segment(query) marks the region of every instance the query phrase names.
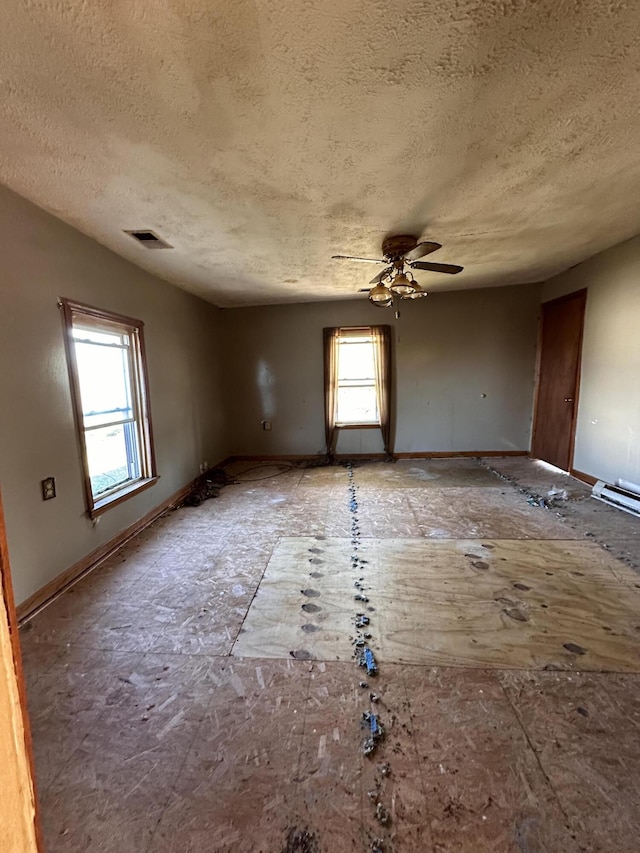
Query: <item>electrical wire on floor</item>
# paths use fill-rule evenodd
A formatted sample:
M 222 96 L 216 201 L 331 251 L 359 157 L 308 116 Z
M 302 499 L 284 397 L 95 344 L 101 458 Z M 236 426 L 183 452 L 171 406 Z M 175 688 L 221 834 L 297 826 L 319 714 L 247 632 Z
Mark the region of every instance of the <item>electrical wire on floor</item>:
M 328 466 L 336 464 L 329 457 L 321 457 L 317 459 L 305 459 L 275 463 L 271 463 L 265 462 L 246 469 L 238 474 L 234 475 L 235 479 L 239 482 L 257 482 L 277 477 L 292 470 L 309 469 Z M 262 477 L 246 478 L 244 475 L 253 471 L 274 468 L 280 469 L 273 473 Z
M 366 462 L 382 461 L 375 458 L 360 458 L 356 460 L 346 458 L 337 460 L 327 455 L 314 458 L 276 463 L 263 463 L 248 468 L 237 474 L 233 475 L 236 482 L 248 483 L 271 479 L 293 470 L 335 466 L 351 469 L 359 467 Z M 277 468 L 276 472 L 260 477 L 246 477 L 245 474 L 264 469 Z M 392 456 L 383 461 L 396 461 Z
M 234 475 L 235 480 L 240 483 L 258 482 L 274 478 L 295 469 L 297 467 L 291 463 L 280 463 L 276 464 L 264 463 L 246 469 L 240 473 Z M 274 473 L 259 477 L 245 477 L 245 474 L 255 471 L 273 468 L 279 469 Z

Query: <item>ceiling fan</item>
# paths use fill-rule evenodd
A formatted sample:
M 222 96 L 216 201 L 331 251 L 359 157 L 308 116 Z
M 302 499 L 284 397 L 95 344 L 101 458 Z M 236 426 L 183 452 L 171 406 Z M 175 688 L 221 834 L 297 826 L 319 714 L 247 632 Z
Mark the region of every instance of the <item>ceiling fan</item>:
M 380 307 L 391 307 L 395 295 L 403 299 L 415 299 L 424 297 L 428 294 L 415 280 L 411 271 L 416 269 L 455 275 L 463 270 L 461 266 L 420 261 L 419 259 L 436 251 L 442 247 L 439 243 L 428 241 L 419 242 L 415 237 L 407 235 L 398 235 L 385 238 L 382 244 L 383 259 L 364 258 L 340 255 L 332 256 L 332 259 L 347 260 L 366 263 L 384 264 L 385 268 L 372 279 L 370 283 L 373 287 L 368 289 L 370 302 Z

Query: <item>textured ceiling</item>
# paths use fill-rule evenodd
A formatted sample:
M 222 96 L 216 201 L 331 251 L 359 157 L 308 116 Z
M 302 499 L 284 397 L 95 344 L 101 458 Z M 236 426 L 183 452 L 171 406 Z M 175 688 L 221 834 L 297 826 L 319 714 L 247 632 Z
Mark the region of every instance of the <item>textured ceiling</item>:
M 640 230 L 640 5 L 637 0 L 276 0 L 101 0 L 5 0 L 0 38 L 0 181 L 135 263 L 221 306 L 351 298 L 378 269 L 329 259 L 333 253 L 377 256 L 384 235 L 406 231 L 444 244 L 429 260 L 462 264 L 466 270 L 456 278 L 426 272 L 417 277 L 430 290 L 524 283 L 543 279 Z M 121 231 L 152 228 L 176 248 L 150 252 Z

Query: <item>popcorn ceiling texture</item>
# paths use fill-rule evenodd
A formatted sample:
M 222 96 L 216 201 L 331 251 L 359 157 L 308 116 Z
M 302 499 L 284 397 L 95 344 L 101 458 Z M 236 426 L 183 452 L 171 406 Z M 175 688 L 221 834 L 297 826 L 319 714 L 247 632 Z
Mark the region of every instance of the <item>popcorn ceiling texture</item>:
M 382 239 L 388 232 L 409 232 L 444 244 L 433 260 L 463 264 L 465 272 L 454 278 L 424 272 L 418 279 L 431 291 L 540 281 L 636 233 L 640 219 L 640 4 L 635 0 L 419 0 L 152 0 L 142 3 L 47 0 L 6 0 L 0 37 L 0 181 L 144 268 L 221 306 L 349 298 L 371 278 L 377 268 L 329 260 L 334 253 L 378 256 Z M 155 253 L 135 244 L 122 229 L 152 228 L 176 248 Z

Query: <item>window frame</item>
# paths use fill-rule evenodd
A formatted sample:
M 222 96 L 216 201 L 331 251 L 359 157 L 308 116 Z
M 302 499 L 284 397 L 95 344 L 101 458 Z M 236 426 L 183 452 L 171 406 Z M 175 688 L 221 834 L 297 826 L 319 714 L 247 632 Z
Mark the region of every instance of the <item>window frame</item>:
M 86 506 L 89 517 L 95 519 L 107 510 L 154 485 L 159 479 L 157 474 L 151 417 L 147 364 L 142 321 L 64 298 L 60 298 L 58 303 L 62 313 L 64 329 L 64 339 L 74 420 L 80 452 Z M 74 323 L 81 326 L 83 322 L 87 327 L 113 334 L 116 330 L 129 335 L 129 362 L 132 403 L 135 427 L 139 448 L 140 477 L 117 486 L 102 495 L 94 496 L 89 469 L 78 365 L 74 335 Z
M 340 342 L 340 338 L 370 338 L 371 345 L 375 348 L 376 344 L 371 331 L 370 327 L 338 327 L 339 330 L 336 339 L 336 374 L 335 378 L 336 392 L 336 417 L 335 428 L 340 430 L 349 429 L 380 429 L 381 425 L 381 420 L 377 400 L 376 401 L 376 407 L 377 419 L 373 421 L 362 422 L 350 421 L 340 422 L 337 417 L 338 411 L 338 400 L 340 388 L 340 347 L 346 344 Z M 377 397 L 375 374 L 373 380 L 360 386 L 346 386 L 349 387 L 372 387 L 375 395 Z M 343 380 L 346 381 L 357 381 L 355 380 Z M 376 357 L 374 350 L 374 361 Z

